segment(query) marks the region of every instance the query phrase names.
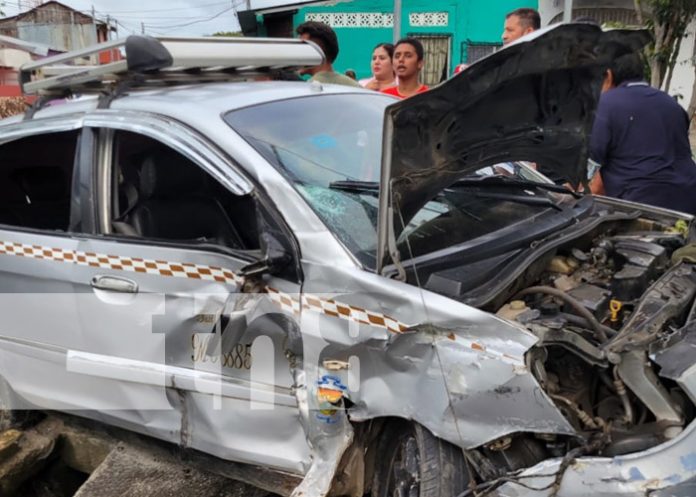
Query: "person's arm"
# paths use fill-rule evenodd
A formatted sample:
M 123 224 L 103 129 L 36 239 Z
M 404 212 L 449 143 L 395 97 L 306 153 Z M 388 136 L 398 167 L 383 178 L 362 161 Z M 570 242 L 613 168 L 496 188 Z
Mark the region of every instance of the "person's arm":
M 603 182 L 600 171 L 598 170 L 591 179 L 589 183 L 590 192 L 595 195 L 606 195 Z
M 607 107 L 605 98 L 601 98 L 597 110 L 590 138 L 590 158 L 602 167 L 606 167 L 608 162 L 611 142 L 611 131 L 610 114 Z

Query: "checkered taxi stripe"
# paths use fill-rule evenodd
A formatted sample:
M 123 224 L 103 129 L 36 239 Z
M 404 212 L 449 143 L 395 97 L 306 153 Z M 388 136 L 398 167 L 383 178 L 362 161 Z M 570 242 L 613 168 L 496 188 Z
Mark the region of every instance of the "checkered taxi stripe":
M 312 295 L 306 295 L 302 297 L 302 301 L 268 286 L 266 290 L 270 299 L 286 313 L 298 316 L 301 311 L 311 311 L 331 317 L 346 320 L 387 330 L 393 333 L 403 333 L 409 326 L 381 313 L 372 312 L 362 308 L 338 302 L 334 300 Z
M 0 254 L 75 264 L 83 266 L 169 277 L 185 278 L 239 285 L 245 280 L 228 269 L 218 267 L 176 262 L 171 262 L 138 258 L 109 255 L 24 244 L 13 242 L 0 241 Z M 267 286 L 268 297 L 285 312 L 297 316 L 301 309 L 317 312 L 328 316 L 388 330 L 394 333 L 400 333 L 406 330 L 408 326 L 386 315 L 316 296 L 303 296 L 302 302 L 290 295 Z
M 351 321 L 375 327 L 382 328 L 394 333 L 402 333 L 409 327 L 405 324 L 397 320 L 383 314 L 374 312 L 358 307 L 341 303 L 331 299 L 326 299 L 310 295 L 302 295 L 302 301 L 303 309 L 309 309 L 322 314 L 337 318 Z
M 211 281 L 230 284 L 240 284 L 243 280 L 231 271 L 219 267 L 136 258 L 60 249 L 10 242 L 0 241 L 0 254 L 4 254 L 37 259 L 41 259 L 74 264 L 84 266 L 137 273 Z

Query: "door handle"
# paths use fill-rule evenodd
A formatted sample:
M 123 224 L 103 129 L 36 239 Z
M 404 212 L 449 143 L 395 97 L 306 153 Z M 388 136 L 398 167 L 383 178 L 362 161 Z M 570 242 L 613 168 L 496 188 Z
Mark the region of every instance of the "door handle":
M 123 293 L 138 293 L 138 286 L 136 282 L 126 278 L 111 276 L 97 275 L 92 278 L 90 284 L 95 289 Z

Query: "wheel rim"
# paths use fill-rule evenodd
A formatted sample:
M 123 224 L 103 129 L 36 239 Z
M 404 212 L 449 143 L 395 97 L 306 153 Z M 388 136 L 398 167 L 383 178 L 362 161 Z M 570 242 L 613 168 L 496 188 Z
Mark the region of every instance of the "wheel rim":
M 419 497 L 420 493 L 420 458 L 418 450 L 418 446 L 415 438 L 411 433 L 400 438 L 395 448 L 388 473 L 389 479 L 387 486 L 387 495 L 390 497 Z

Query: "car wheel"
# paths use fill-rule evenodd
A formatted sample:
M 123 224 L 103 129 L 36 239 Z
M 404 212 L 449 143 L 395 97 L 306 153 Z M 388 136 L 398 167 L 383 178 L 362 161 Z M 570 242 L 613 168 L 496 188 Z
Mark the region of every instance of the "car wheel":
M 453 497 L 464 491 L 469 481 L 469 477 L 462 450 L 436 437 L 425 428 L 417 423 L 399 422 L 388 425 L 378 444 L 372 492 L 372 497 Z

